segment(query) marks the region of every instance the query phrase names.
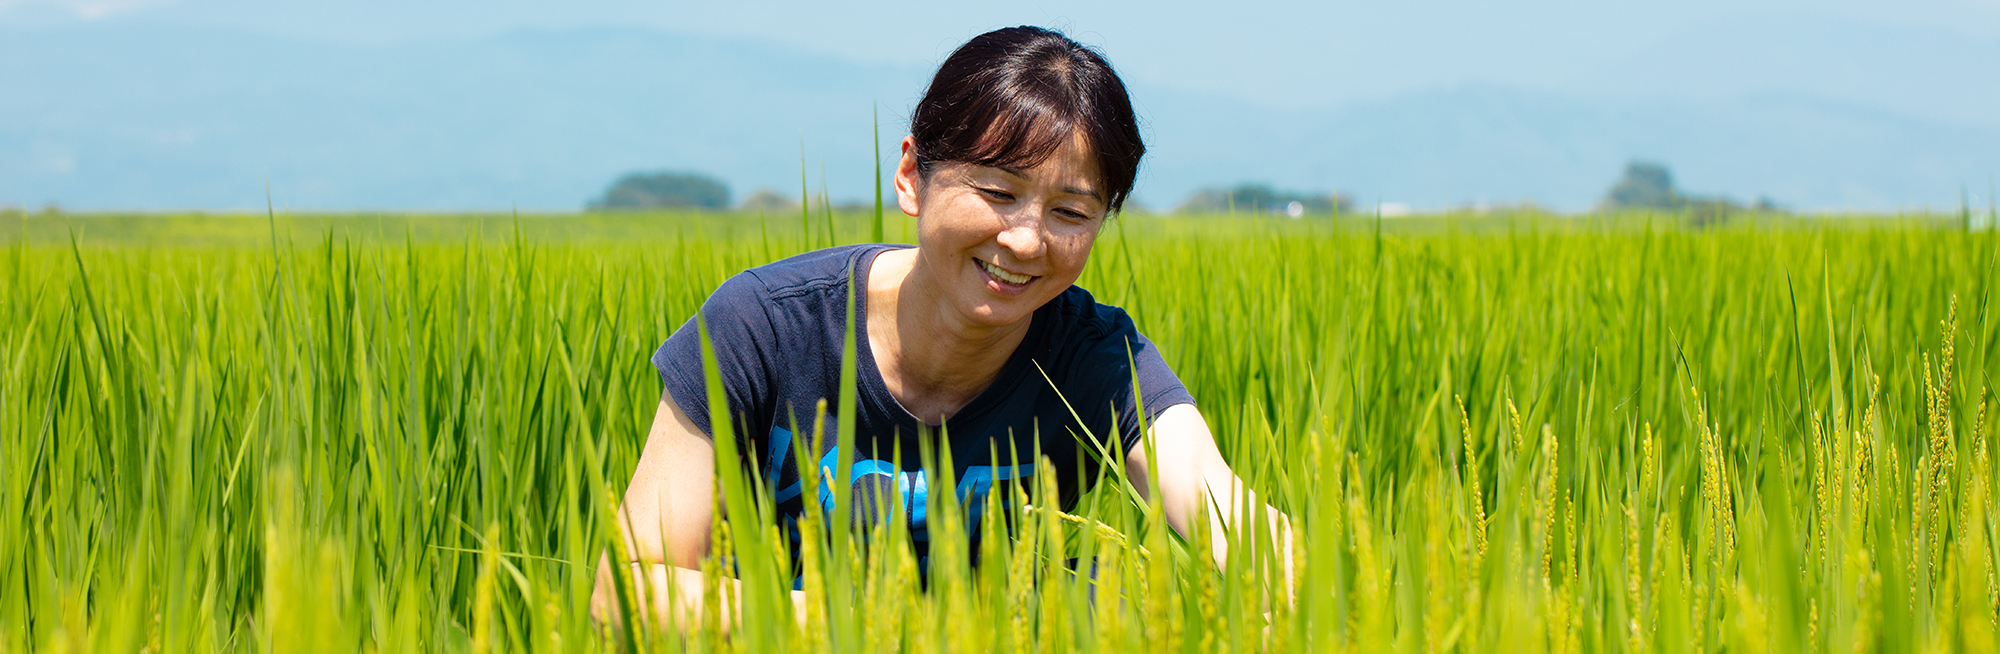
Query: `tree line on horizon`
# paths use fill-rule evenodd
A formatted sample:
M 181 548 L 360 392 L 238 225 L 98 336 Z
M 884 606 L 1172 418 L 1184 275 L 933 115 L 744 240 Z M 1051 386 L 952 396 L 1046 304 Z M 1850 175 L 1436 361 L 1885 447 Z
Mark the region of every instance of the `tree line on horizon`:
M 1599 208 L 1606 210 L 1623 210 L 1646 209 L 1688 213 L 1694 226 L 1699 227 L 1723 222 L 1735 214 L 1751 211 L 1763 213 L 1782 213 L 1786 209 L 1769 198 L 1761 196 L 1747 206 L 1725 196 L 1692 195 L 1678 189 L 1667 166 L 1661 163 L 1643 160 L 1635 160 L 1628 163 L 1623 175 L 1608 191 Z
M 785 210 L 799 207 L 793 198 L 768 189 L 758 189 L 735 204 L 728 184 L 712 176 L 698 171 L 670 170 L 653 172 L 632 172 L 619 177 L 602 195 L 585 205 L 589 211 L 669 209 L 725 210 Z M 1742 212 L 1781 212 L 1786 209 L 1763 195 L 1746 205 L 1724 196 L 1692 195 L 1676 187 L 1671 171 L 1663 163 L 1633 159 L 1599 202 L 1599 210 L 1647 209 L 1688 213 L 1696 227 L 1716 223 Z M 1354 209 L 1351 196 L 1337 191 L 1307 192 L 1277 189 L 1266 183 L 1244 182 L 1231 187 L 1217 186 L 1198 189 L 1173 210 L 1177 213 L 1230 213 L 1287 215 L 1292 217 L 1346 213 Z M 806 198 L 810 205 L 828 201 L 824 198 Z
M 673 209 L 723 210 L 733 208 L 749 210 L 772 210 L 795 209 L 799 205 L 793 198 L 768 189 L 758 189 L 735 204 L 729 185 L 713 176 L 696 171 L 669 170 L 653 172 L 633 172 L 621 176 L 600 196 L 587 202 L 586 209 L 591 211 Z M 1314 193 L 1276 189 L 1263 183 L 1245 182 L 1233 187 L 1211 187 L 1198 190 L 1174 210 L 1183 213 L 1219 213 L 1228 212 L 1321 215 L 1336 209 L 1343 212 L 1352 210 L 1352 197 L 1336 192 Z

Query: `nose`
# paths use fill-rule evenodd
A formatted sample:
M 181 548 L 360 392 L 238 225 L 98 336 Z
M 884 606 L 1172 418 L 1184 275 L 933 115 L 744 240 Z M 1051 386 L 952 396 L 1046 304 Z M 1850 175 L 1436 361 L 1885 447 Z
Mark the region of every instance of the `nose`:
M 997 242 L 1009 252 L 1018 261 L 1029 261 L 1039 258 L 1046 251 L 1046 240 L 1039 217 L 1028 215 L 1016 215 L 996 237 Z

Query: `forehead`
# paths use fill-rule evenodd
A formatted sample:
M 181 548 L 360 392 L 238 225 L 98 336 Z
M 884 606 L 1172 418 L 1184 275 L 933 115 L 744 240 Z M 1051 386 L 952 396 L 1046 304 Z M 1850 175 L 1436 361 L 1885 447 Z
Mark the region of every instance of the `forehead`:
M 974 167 L 994 170 L 1005 175 L 1040 184 L 1062 184 L 1068 191 L 1093 197 L 1102 200 L 1104 182 L 1102 172 L 1094 152 L 1081 133 L 1072 133 L 1070 137 L 1039 158 L 1023 156 L 969 164 Z

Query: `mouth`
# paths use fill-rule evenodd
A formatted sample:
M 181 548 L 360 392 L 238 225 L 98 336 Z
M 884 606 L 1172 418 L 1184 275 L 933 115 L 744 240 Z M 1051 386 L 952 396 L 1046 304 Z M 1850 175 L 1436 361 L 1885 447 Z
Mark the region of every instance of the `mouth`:
M 1011 272 L 1001 268 L 984 260 L 974 258 L 978 265 L 989 277 L 1003 284 L 1014 286 L 1023 286 L 1035 279 L 1037 277 L 1028 275 Z

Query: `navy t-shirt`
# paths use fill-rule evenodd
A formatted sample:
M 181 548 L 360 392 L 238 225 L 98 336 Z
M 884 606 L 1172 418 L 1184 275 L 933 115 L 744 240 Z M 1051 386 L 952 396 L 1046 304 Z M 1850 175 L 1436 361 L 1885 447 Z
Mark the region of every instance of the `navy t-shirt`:
M 1137 406 L 1143 406 L 1147 424 L 1168 407 L 1194 400 L 1123 310 L 1095 302 L 1088 292 L 1074 286 L 1034 312 L 1028 333 L 991 385 L 939 427 L 925 426 L 893 399 L 879 373 L 866 334 L 866 279 L 876 254 L 903 246 L 872 244 L 817 250 L 751 269 L 726 280 L 704 303 L 699 313 L 708 328 L 745 472 L 765 483 L 782 522 L 789 526 L 805 508 L 794 439 L 810 438 L 820 400 L 827 403 L 822 446 L 813 462 L 830 482 L 838 463 L 836 419 L 843 407 L 836 406 L 850 273 L 856 284 L 857 366 L 856 450 L 848 483 L 866 497 L 900 497 L 920 556 L 928 553 L 926 507 L 935 471 L 923 470 L 920 439 L 944 437 L 953 467 L 954 490 L 968 514 L 967 533 L 977 540 L 978 515 L 994 487 L 1016 484 L 1032 499 L 1034 474 L 1054 474 L 1061 496 L 1057 504 L 1067 510 L 1097 480 L 1100 450 L 1122 457 L 1141 439 Z M 652 357 L 673 400 L 705 434 L 715 436 L 708 406 L 699 333 L 691 317 Z M 822 507 L 832 507 L 832 492 L 821 488 Z M 1134 403 L 1134 367 L 1143 403 Z M 1050 469 L 1036 465 L 1037 445 Z

